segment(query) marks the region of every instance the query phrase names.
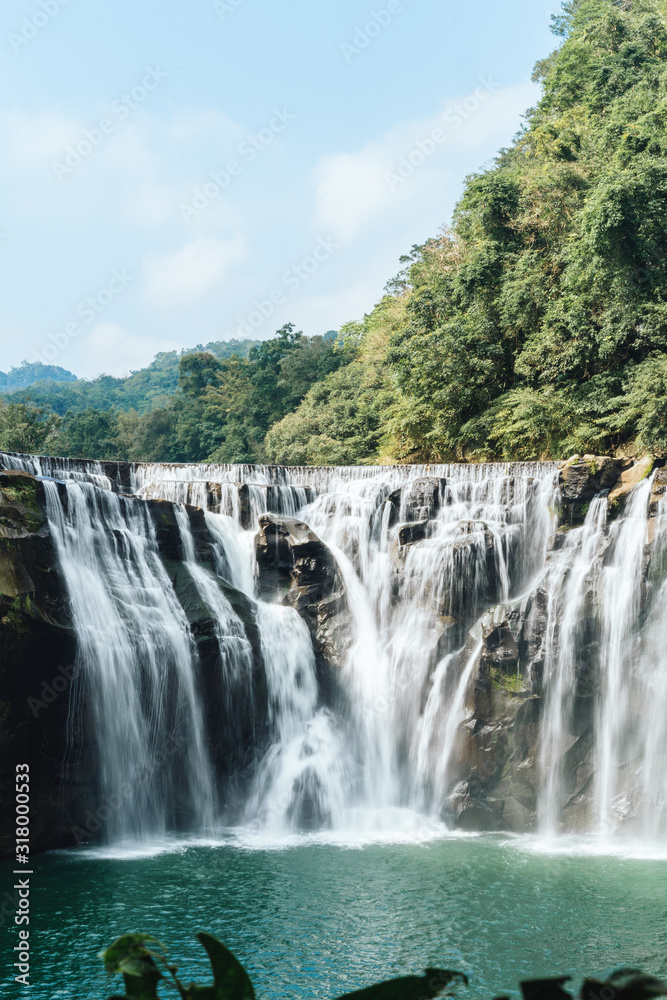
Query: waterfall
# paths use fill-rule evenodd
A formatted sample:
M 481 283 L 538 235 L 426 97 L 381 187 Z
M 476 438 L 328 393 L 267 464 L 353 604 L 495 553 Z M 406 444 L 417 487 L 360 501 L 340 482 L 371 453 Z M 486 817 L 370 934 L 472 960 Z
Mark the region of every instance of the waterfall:
M 104 836 L 111 841 L 147 838 L 176 830 L 204 832 L 233 822 L 275 838 L 324 830 L 378 831 L 452 821 L 452 803 L 478 769 L 469 749 L 493 708 L 505 713 L 488 728 L 517 734 L 511 712 L 525 708 L 524 772 L 536 784 L 532 820 L 546 838 L 567 830 L 658 839 L 667 833 L 667 674 L 663 665 L 667 634 L 667 501 L 648 478 L 634 488 L 617 517 L 603 494 L 591 499 L 582 524 L 557 529 L 558 467 L 555 463 L 320 468 L 214 465 L 131 465 L 3 455 L 0 466 L 37 476 L 44 483 L 48 518 L 71 608 L 78 649 L 73 723 L 89 715 L 95 743 L 82 763 L 97 774 L 100 802 L 107 803 Z M 323 663 L 317 637 L 319 611 L 292 607 L 284 589 L 262 587 L 254 540 L 261 515 L 302 520 L 328 548 L 336 567 L 336 602 L 345 638 L 335 665 Z M 501 626 L 516 636 L 517 656 L 525 656 L 522 623 L 537 594 L 545 612 L 531 671 L 504 688 L 486 661 L 488 635 Z M 175 529 L 166 544 L 156 529 L 156 500 L 167 501 Z M 504 758 L 499 758 L 497 782 L 503 779 Z
M 606 498 L 599 497 L 591 503 L 583 527 L 569 532 L 563 549 L 551 573 L 548 586 L 549 600 L 547 659 L 545 671 L 546 697 L 539 757 L 540 783 L 539 812 L 543 834 L 551 835 L 558 829 L 560 806 L 563 801 L 563 757 L 574 741 L 568 732 L 575 694 L 578 639 L 577 633 L 585 616 L 585 602 L 593 596 L 595 581 L 593 577 L 604 549 L 607 508 Z
M 247 812 L 250 818 L 272 833 L 283 833 L 290 830 L 305 831 L 339 825 L 343 807 L 344 756 L 332 714 L 319 706 L 319 694 L 313 649 L 307 628 L 293 609 L 274 605 L 262 605 L 258 617 L 269 696 L 269 711 L 275 739 L 261 764 Z
M 145 506 L 136 500 L 123 499 L 87 483 L 68 484 L 65 506 L 53 481 L 44 482 L 49 520 L 68 594 L 78 642 L 77 671 L 80 709 L 93 714 L 101 809 L 104 813 L 104 835 L 110 841 L 148 838 L 175 826 L 199 830 L 212 826 L 216 811 L 213 772 L 204 741 L 204 729 L 196 676 L 197 654 L 189 626 L 159 557 L 155 537 Z
M 399 535 L 408 504 L 405 470 L 380 470 L 356 480 L 342 474 L 333 480 L 335 492 L 323 494 L 300 514 L 328 544 L 336 558 L 348 597 L 353 623 L 353 640 L 341 673 L 353 722 L 355 752 L 361 770 L 364 802 L 380 810 L 409 806 L 429 809 L 437 818 L 448 791 L 448 765 L 458 728 L 465 715 L 465 705 L 479 650 L 465 660 L 461 647 L 485 604 L 502 602 L 526 583 L 543 561 L 552 521 L 547 508 L 554 498 L 553 474 L 548 468 L 538 480 L 533 474 L 523 479 L 507 476 L 503 467 L 448 468 L 452 478 L 433 501 L 440 506 L 428 526 L 428 535 L 416 544 L 401 544 Z M 403 484 L 398 524 L 391 528 L 388 507 L 397 484 Z
M 633 729 L 636 724 L 636 714 L 632 709 L 632 701 L 639 694 L 638 704 L 648 704 L 637 689 L 645 686 L 645 670 L 637 670 L 636 665 L 640 660 L 641 639 L 638 628 L 642 594 L 643 548 L 647 531 L 648 503 L 651 487 L 651 481 L 644 481 L 632 494 L 625 519 L 616 523 L 610 537 L 611 559 L 603 571 L 603 623 L 601 659 L 604 671 L 603 693 L 600 702 L 598 726 L 597 809 L 601 833 L 612 833 L 624 809 L 623 797 L 631 793 L 627 783 L 620 780 L 619 767 L 633 767 Z M 642 757 L 635 757 L 641 763 Z

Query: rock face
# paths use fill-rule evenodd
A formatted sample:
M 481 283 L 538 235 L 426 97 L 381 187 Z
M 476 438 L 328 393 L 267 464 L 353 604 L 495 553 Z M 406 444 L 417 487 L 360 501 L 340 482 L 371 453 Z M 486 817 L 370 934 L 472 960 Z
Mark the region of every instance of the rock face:
M 307 525 L 295 519 L 266 513 L 259 518 L 259 531 L 254 542 L 259 571 L 259 594 L 269 600 L 279 600 L 294 607 L 309 627 L 320 666 L 324 668 L 323 680 L 327 681 L 327 668 L 338 668 L 349 641 L 349 617 L 343 583 L 332 554 L 326 545 Z
M 76 785 L 65 761 L 69 699 L 76 655 L 76 640 L 69 617 L 68 603 L 46 519 L 44 484 L 28 474 L 10 472 L 0 473 L 0 627 L 2 642 L 0 649 L 0 803 L 0 840 L 11 847 L 13 826 L 14 780 L 16 764 L 28 763 L 31 776 L 31 844 L 33 851 L 71 843 L 70 826 L 82 821 L 91 791 L 83 782 Z
M 393 508 L 391 521 L 392 525 L 401 520 L 407 523 L 431 520 L 436 516 L 444 500 L 446 480 L 438 477 L 423 477 L 393 492 L 389 498 Z
M 583 523 L 590 501 L 601 492 L 611 490 L 621 477 L 623 462 L 607 456 L 599 457 L 587 455 L 580 459 L 576 456 L 563 466 L 560 473 L 561 505 L 560 521 L 561 525 L 574 525 Z
M 617 514 L 623 509 L 631 491 L 643 480 L 649 477 L 653 470 L 655 462 L 652 456 L 646 456 L 622 472 L 619 480 L 608 496 L 611 513 Z
M 463 658 L 473 654 L 476 644 L 482 643 L 475 669 L 475 677 L 453 764 L 455 787 L 447 808 L 450 821 L 459 830 L 495 830 L 521 833 L 534 828 L 539 790 L 537 755 L 539 731 L 543 709 L 543 681 L 547 636 L 548 595 L 540 588 L 521 601 L 496 607 L 482 618 L 472 633 Z M 564 820 L 573 829 L 584 828 L 588 804 L 585 794 L 593 772 L 589 760 L 592 743 L 592 700 L 583 677 L 574 697 L 575 706 L 573 731 L 568 734 L 563 749 L 563 771 L 570 797 Z

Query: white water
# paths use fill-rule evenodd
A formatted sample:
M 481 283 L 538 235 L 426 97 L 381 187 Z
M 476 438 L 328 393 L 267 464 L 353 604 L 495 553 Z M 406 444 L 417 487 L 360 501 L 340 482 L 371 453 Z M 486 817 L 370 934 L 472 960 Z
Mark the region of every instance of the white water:
M 85 483 L 68 485 L 65 511 L 55 482 L 45 481 L 47 510 L 71 605 L 71 612 L 78 639 L 77 682 L 80 709 L 93 714 L 96 739 L 96 769 L 99 776 L 100 808 L 91 825 L 103 826 L 108 839 L 142 839 L 159 834 L 176 823 L 203 830 L 212 824 L 216 810 L 213 773 L 204 742 L 204 728 L 196 678 L 196 652 L 186 618 L 159 557 L 147 510 L 139 501 L 124 499 Z
M 648 525 L 649 481 L 637 487 L 623 517 L 609 526 L 603 497 L 592 501 L 584 527 L 568 531 L 563 547 L 547 553 L 554 526 L 555 466 L 517 465 L 313 469 L 225 466 L 140 466 L 132 469 L 134 488 L 143 495 L 205 506 L 216 575 L 254 602 L 267 692 L 270 736 L 247 793 L 243 823 L 254 835 L 282 839 L 324 826 L 324 838 L 442 835 L 439 818 L 456 781 L 454 762 L 465 725 L 471 721 L 471 695 L 481 646 L 475 622 L 490 608 L 513 600 L 540 585 L 549 595 L 541 738 L 535 765 L 540 775 L 538 819 L 542 836 L 553 837 L 565 821 L 573 789 L 564 763 L 571 748 L 589 732 L 594 742 L 593 815 L 587 827 L 603 840 L 621 829 L 645 839 L 664 837 L 667 820 L 667 674 L 663 665 L 667 636 L 667 507 Z M 92 473 L 106 493 L 85 484 L 85 467 L 15 456 L 4 465 L 70 481 L 68 496 L 78 498 L 63 512 L 55 484 L 47 482 L 49 513 L 70 592 L 86 677 L 98 715 L 101 789 L 111 788 L 116 776 L 147 761 L 174 719 L 175 692 L 185 744 L 120 807 L 112 837 L 157 835 L 173 826 L 175 814 L 188 814 L 193 831 L 215 828 L 219 806 L 197 685 L 197 655 L 189 627 L 161 563 L 143 503 L 113 496 L 99 466 Z M 325 705 L 308 628 L 291 608 L 255 603 L 256 568 L 253 540 L 256 519 L 265 509 L 301 518 L 326 542 L 336 558 L 350 614 L 351 639 L 339 675 L 341 703 Z M 213 620 L 220 654 L 220 693 L 232 718 L 236 702 L 252 696 L 252 651 L 242 624 L 209 570 L 200 564 L 184 508 L 177 513 L 186 570 Z M 422 540 L 406 547 L 398 542 L 410 484 L 424 475 L 446 479 Z M 599 677 L 591 724 L 585 729 L 577 684 L 584 667 Z M 175 791 L 188 773 L 186 802 Z M 397 512 L 388 499 L 402 486 Z
M 293 609 L 274 605 L 260 605 L 258 617 L 269 696 L 269 714 L 276 739 L 261 764 L 247 811 L 249 820 L 275 834 L 340 826 L 344 803 L 345 756 L 332 714 L 319 706 L 319 694 L 313 649 L 307 627 Z
M 545 681 L 546 694 L 542 737 L 539 757 L 540 785 L 539 810 L 542 832 L 549 837 L 556 832 L 559 822 L 559 811 L 564 798 L 562 765 L 563 757 L 574 741 L 568 734 L 574 700 L 577 662 L 577 632 L 581 618 L 585 611 L 584 602 L 592 585 L 594 598 L 594 581 L 590 579 L 598 568 L 605 540 L 604 528 L 606 523 L 607 503 L 605 497 L 592 500 L 583 526 L 569 532 L 563 549 L 551 570 L 547 586 L 549 598 L 548 638 L 546 648 Z

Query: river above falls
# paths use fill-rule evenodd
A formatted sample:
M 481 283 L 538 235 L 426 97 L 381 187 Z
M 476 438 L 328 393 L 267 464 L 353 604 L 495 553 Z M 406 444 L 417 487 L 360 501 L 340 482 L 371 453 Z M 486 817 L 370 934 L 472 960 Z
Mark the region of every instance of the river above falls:
M 421 843 L 368 844 L 354 847 L 295 840 L 291 847 L 265 846 L 238 834 L 215 846 L 177 844 L 124 856 L 89 849 L 44 855 L 35 862 L 31 900 L 32 985 L 22 993 L 34 1000 L 84 997 L 88 1000 L 105 1000 L 122 985 L 103 974 L 97 952 L 122 933 L 134 930 L 150 931 L 167 943 L 187 982 L 191 976 L 206 982 L 206 961 L 193 935 L 204 928 L 222 939 L 247 966 L 260 998 L 330 998 L 392 976 L 421 972 L 427 966 L 461 969 L 472 975 L 471 987 L 457 991 L 460 997 L 490 998 L 516 989 L 521 978 L 568 973 L 576 978 L 622 964 L 634 965 L 658 975 L 667 975 L 667 855 L 616 845 L 612 855 L 585 840 L 560 840 L 556 854 L 527 837 L 465 836 L 428 840 L 435 833 L 426 831 Z M 0 997 L 16 997 L 16 986 L 5 971 Z M 2 935 L 7 955 L 14 936 L 11 928 Z

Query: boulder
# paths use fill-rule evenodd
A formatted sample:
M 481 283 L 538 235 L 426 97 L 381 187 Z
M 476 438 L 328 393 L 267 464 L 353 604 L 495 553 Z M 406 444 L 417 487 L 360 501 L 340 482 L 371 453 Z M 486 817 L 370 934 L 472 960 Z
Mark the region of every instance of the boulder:
M 645 456 L 621 473 L 619 481 L 611 491 L 608 500 L 610 513 L 615 516 L 622 512 L 629 496 L 633 489 L 643 480 L 649 478 L 656 462 L 652 456 Z
M 574 525 L 583 523 L 590 501 L 597 495 L 614 487 L 621 475 L 622 463 L 618 460 L 608 456 L 585 455 L 582 460 L 576 455 L 561 467 L 559 479 L 561 495 L 560 525 Z
M 327 676 L 327 668 L 341 665 L 351 635 L 349 613 L 342 579 L 331 551 L 309 527 L 296 519 L 266 513 L 259 518 L 259 531 L 255 540 L 256 557 L 259 570 L 258 591 L 266 599 L 279 600 L 294 607 L 309 627 L 319 664 L 323 669 L 322 682 L 328 684 L 332 678 Z
M 446 480 L 439 477 L 422 477 L 394 491 L 388 499 L 393 508 L 390 519 L 390 527 L 402 519 L 407 523 L 433 519 L 437 514 L 443 502 Z
M 336 563 L 330 550 L 306 524 L 295 519 L 268 513 L 259 517 L 259 531 L 255 540 L 255 550 L 259 573 L 259 592 L 266 594 L 289 590 L 296 591 L 290 598 L 292 605 L 308 598 L 310 603 L 322 600 L 333 593 L 337 578 Z
M 401 547 L 412 545 L 427 538 L 428 534 L 428 530 L 430 522 L 427 519 L 406 524 L 400 527 L 398 533 L 398 540 Z

